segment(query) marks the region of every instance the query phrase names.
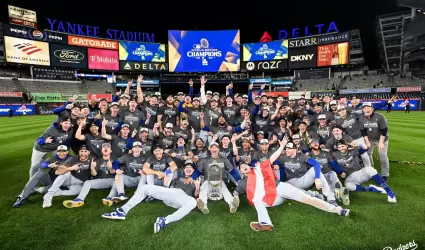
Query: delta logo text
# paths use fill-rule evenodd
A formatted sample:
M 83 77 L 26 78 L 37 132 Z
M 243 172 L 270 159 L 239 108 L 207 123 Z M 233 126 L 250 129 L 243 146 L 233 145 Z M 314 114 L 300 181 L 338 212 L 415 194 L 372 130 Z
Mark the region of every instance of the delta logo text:
M 153 56 L 153 52 L 152 52 L 148 50 L 147 51 L 144 45 L 141 45 L 141 46 L 132 52 L 132 54 L 136 56 L 140 56 L 142 60 L 145 60 L 145 57 L 149 56 Z
M 314 54 L 308 54 L 304 55 L 301 55 L 291 56 L 290 60 L 292 61 L 290 62 L 303 61 L 309 61 L 313 60 Z
M 272 49 L 269 49 L 267 45 L 268 44 L 263 44 L 263 46 L 254 53 L 257 55 L 264 56 L 264 59 L 267 59 L 267 56 L 276 54 L 276 51 Z
M 78 62 L 84 59 L 84 54 L 81 53 L 76 51 L 71 50 L 67 50 L 63 49 L 65 50 L 58 50 L 54 51 L 54 55 L 62 61 L 64 61 L 70 63 L 80 63 Z
M 210 49 L 208 40 L 204 38 L 200 39 L 200 44 L 194 44 L 192 49 L 186 53 L 189 58 L 202 59 L 202 65 L 204 66 L 208 66 L 208 61 L 217 57 L 222 57 L 222 51 L 219 50 L 215 48 L 211 48 Z
M 30 43 L 20 43 L 22 44 L 18 44 L 14 45 L 14 47 L 20 50 L 28 55 L 30 55 L 38 52 L 42 50 L 36 46 Z
M 167 64 L 163 63 L 149 63 L 127 62 L 120 61 L 120 67 L 121 69 L 127 71 L 127 70 L 146 71 L 166 71 L 167 69 Z

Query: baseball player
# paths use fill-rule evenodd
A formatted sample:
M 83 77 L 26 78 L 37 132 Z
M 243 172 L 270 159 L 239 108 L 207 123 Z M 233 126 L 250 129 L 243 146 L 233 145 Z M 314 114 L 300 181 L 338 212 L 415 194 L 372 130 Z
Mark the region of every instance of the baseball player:
M 143 147 L 142 143 L 138 141 L 133 143 L 131 154 L 124 155 L 117 160 L 113 162 L 112 166 L 116 173 L 115 177 L 115 181 L 108 196 L 102 200 L 103 204 L 107 206 L 111 206 L 114 202 L 116 203 L 128 199 L 125 193 L 124 187 L 136 187 L 139 185 L 146 185 L 146 176 L 143 172 L 143 165 L 146 161 L 147 157 L 142 153 Z M 121 164 L 124 167 L 120 168 Z
M 363 111 L 364 115 L 360 117 L 359 121 L 361 129 L 363 132 L 365 141 L 370 150 L 368 152 L 371 162 L 371 166 L 374 166 L 373 157 L 373 152 L 376 146 L 378 148 L 378 152 L 380 160 L 381 170 L 381 174 L 386 182 L 389 180 L 389 161 L 387 151 L 388 153 L 388 145 L 389 141 L 388 126 L 386 118 L 381 114 L 374 112 L 373 104 L 369 102 L 365 102 L 363 105 Z
M 111 141 L 112 151 L 112 155 L 114 159 L 116 159 L 128 153 L 127 146 L 127 144 L 130 139 L 130 126 L 126 124 L 123 124 L 120 129 L 120 133 L 118 135 L 112 134 L 107 134 L 106 131 L 106 127 L 108 123 L 108 121 L 104 119 L 102 122 L 102 126 L 101 133 L 102 138 Z M 133 134 L 137 133 L 136 129 L 135 131 L 134 129 Z
M 323 195 L 326 196 L 328 202 L 334 206 L 338 206 L 335 200 L 334 194 L 331 190 L 326 179 L 321 171 L 321 165 L 315 160 L 301 153 L 297 152 L 297 146 L 293 142 L 285 144 L 286 155 L 280 156 L 278 160 L 280 165 L 280 179 L 283 180 L 282 176 L 285 175 L 287 180 L 286 183 L 290 184 L 295 187 L 302 189 L 308 188 L 315 184 L 317 190 L 323 189 Z
M 329 152 L 325 151 L 320 148 L 319 141 L 316 139 L 310 139 L 310 145 L 311 151 L 309 155 L 309 156 L 317 161 L 321 166 L 321 171 L 322 173 L 325 177 L 330 187 L 332 193 L 333 192 L 334 192 L 336 186 L 341 187 L 342 187 L 342 184 L 341 184 L 335 171 L 333 171 L 333 168 L 335 168 L 334 164 L 336 164 L 333 160 L 331 155 Z M 340 195 L 336 195 L 336 199 L 339 199 Z M 339 166 L 335 167 L 339 168 Z
M 196 201 L 194 198 L 199 192 L 199 181 L 192 181 L 190 177 L 193 174 L 194 168 L 193 162 L 189 160 L 185 162 L 184 173 L 185 171 L 185 177 L 174 179 L 171 183 L 170 188 L 153 185 L 145 185 L 139 186 L 130 200 L 123 206 L 110 213 L 106 213 L 102 215 L 103 218 L 119 220 L 125 220 L 127 213 L 144 199 L 148 196 L 150 196 L 158 200 L 162 200 L 166 205 L 177 209 L 174 213 L 165 217 L 158 217 L 154 225 L 154 233 L 158 232 L 170 223 L 178 221 L 191 212 L 196 206 Z
M 345 178 L 345 188 L 341 187 L 339 191 L 335 187 L 335 192 L 338 192 L 342 194 L 344 205 L 350 205 L 349 195 L 349 191 L 366 191 L 385 194 L 388 196 L 388 203 L 397 203 L 395 195 L 381 175 L 379 175 L 375 169 L 371 167 L 363 167 L 360 165 L 358 156 L 369 149 L 366 145 L 360 145 L 358 149 L 348 149 L 348 145 L 343 139 L 337 142 L 338 151 L 332 152 L 333 159 L 342 167 L 342 172 L 338 171 L 342 178 Z M 365 183 L 371 179 L 381 187 L 370 185 L 366 187 L 360 185 Z M 350 144 L 353 146 L 358 146 L 356 145 Z
M 266 208 L 280 205 L 284 202 L 284 198 L 298 201 L 299 202 L 310 205 L 327 212 L 334 213 L 344 216 L 348 216 L 350 211 L 349 209 L 344 209 L 338 206 L 335 206 L 317 198 L 311 197 L 303 191 L 289 184 L 278 181 L 272 169 L 271 162 L 275 161 L 279 157 L 286 146 L 289 148 L 295 148 L 292 142 L 288 142 L 288 144 L 285 139 L 279 142 L 281 143 L 279 149 L 271 155 L 270 159 L 263 162 L 256 162 L 252 171 L 247 164 L 241 164 L 240 170 L 244 177 L 239 183 L 233 195 L 237 196 L 246 193 L 248 201 L 256 208 L 258 216 L 258 222 L 251 222 L 250 227 L 255 231 L 273 231 L 273 225 Z
M 104 142 L 106 142 L 106 140 L 102 138 L 101 133 L 99 133 L 99 129 L 98 125 L 94 122 L 88 123 L 87 126 L 89 127 L 90 133 L 82 134 L 82 130 L 86 123 L 84 119 L 79 125 L 76 132 L 75 137 L 77 140 L 84 141 L 89 148 L 91 152 L 94 157 L 102 157 L 101 147 Z
M 143 166 L 143 171 L 147 176 L 147 185 L 159 185 L 163 186 L 168 187 L 173 176 L 173 173 L 177 170 L 177 166 L 175 162 L 169 157 L 165 155 L 163 150 L 159 144 L 154 147 L 153 155 L 149 157 L 146 161 Z M 169 178 L 163 178 L 167 176 Z
M 30 174 L 30 178 L 38 171 L 40 162 L 42 161 L 47 153 L 52 153 L 56 150 L 59 145 L 67 145 L 69 146 L 72 135 L 71 121 L 69 117 L 61 117 L 58 123 L 54 123 L 48 128 L 44 131 L 42 135 L 38 138 L 34 144 L 31 160 Z
M 111 143 L 102 143 L 102 157 L 97 159 L 96 160 L 92 159 L 90 168 L 92 176 L 95 176 L 95 179 L 85 181 L 79 194 L 77 198 L 73 200 L 67 200 L 63 202 L 63 205 L 68 208 L 80 207 L 84 205 L 84 201 L 86 197 L 91 189 L 104 189 L 112 187 L 114 181 L 114 177 L 115 171 L 112 167 L 111 153 L 112 153 L 111 147 Z
M 55 173 L 59 175 L 55 180 L 50 188 L 43 198 L 43 208 L 47 208 L 52 206 L 52 200 L 54 196 L 70 196 L 79 194 L 84 183 L 90 176 L 92 174 L 90 166 L 91 157 L 89 157 L 90 153 L 89 147 L 86 145 L 82 145 L 79 150 L 79 154 L 70 158 L 57 169 Z M 61 190 L 60 187 L 65 186 L 69 188 L 69 190 Z
M 340 105 L 337 107 L 337 111 L 340 117 L 340 118 L 336 119 L 336 124 L 340 125 L 344 130 L 344 133 L 349 136 L 355 141 L 359 144 L 366 144 L 363 136 L 361 130 L 359 122 L 359 116 L 363 116 L 356 113 L 347 113 L 347 108 L 344 106 Z M 365 151 L 361 156 L 364 166 L 369 167 L 367 166 L 372 166 L 369 155 Z
M 225 201 L 229 204 L 231 213 L 235 213 L 239 204 L 239 198 L 236 196 L 232 196 L 225 183 L 223 180 L 226 175 L 225 170 L 231 172 L 232 176 L 235 175 L 234 178 L 237 182 L 240 178 L 235 174 L 233 174 L 234 169 L 232 164 L 228 159 L 222 158 L 219 154 L 219 145 L 216 143 L 212 143 L 209 148 L 211 155 L 201 160 L 198 164 L 198 169 L 192 176 L 193 179 L 197 179 L 202 172 L 206 181 L 203 182 L 200 188 L 200 194 L 197 200 L 197 205 L 200 210 L 205 214 L 209 214 L 209 210 L 207 207 L 208 194 L 209 184 L 208 179 L 210 174 L 209 171 L 212 166 L 218 166 L 222 171 L 220 175 L 222 177 L 221 184 L 221 193 Z
M 31 194 L 33 190 L 37 185 L 38 183 L 42 183 L 45 187 L 41 193 L 43 193 L 49 189 L 53 182 L 56 177 L 55 170 L 67 160 L 71 157 L 68 153 L 68 149 L 66 145 L 61 145 L 57 147 L 56 154 L 51 158 L 45 161 L 40 164 L 40 168 L 31 178 L 27 183 L 24 188 L 22 192 L 17 198 L 17 199 L 13 205 L 14 208 L 17 208 L 27 201 L 27 197 Z

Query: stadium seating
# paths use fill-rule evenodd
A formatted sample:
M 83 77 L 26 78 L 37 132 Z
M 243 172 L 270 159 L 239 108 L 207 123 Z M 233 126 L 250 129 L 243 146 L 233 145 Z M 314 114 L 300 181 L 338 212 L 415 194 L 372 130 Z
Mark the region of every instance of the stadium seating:
M 21 104 L 25 103 L 24 98 L 14 97 L 0 97 L 0 104 Z
M 10 77 L 6 78 L 1 77 L 0 80 L 0 92 L 18 92 L 20 91 L 18 87 L 16 85 L 14 81 L 15 80 L 11 80 Z
M 100 81 L 84 81 L 82 84 L 82 88 L 84 92 L 79 92 L 82 93 L 91 93 L 96 94 L 105 93 L 106 91 L 115 94 L 115 89 L 111 83 Z
M 44 80 L 21 79 L 20 79 L 19 78 L 19 82 L 26 91 L 24 92 L 35 93 L 56 93 L 73 94 L 80 93 L 81 89 L 81 83 L 74 81 L 66 81 Z

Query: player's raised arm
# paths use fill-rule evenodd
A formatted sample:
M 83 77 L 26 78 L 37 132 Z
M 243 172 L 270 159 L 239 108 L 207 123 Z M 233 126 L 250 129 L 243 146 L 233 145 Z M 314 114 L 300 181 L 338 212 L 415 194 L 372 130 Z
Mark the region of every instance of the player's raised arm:
M 102 123 L 101 134 L 102 138 L 106 139 L 107 140 L 112 140 L 112 136 L 106 133 L 106 126 L 108 123 L 109 122 L 105 119 L 103 119 Z
M 271 164 L 277 160 L 280 156 L 286 145 L 288 141 L 288 137 L 286 136 L 280 141 L 279 142 L 280 146 L 270 157 L 270 162 Z
M 82 129 L 85 124 L 86 124 L 86 119 L 82 120 L 80 124 L 78 126 L 75 136 L 76 139 L 83 141 L 85 140 L 85 136 L 82 133 Z

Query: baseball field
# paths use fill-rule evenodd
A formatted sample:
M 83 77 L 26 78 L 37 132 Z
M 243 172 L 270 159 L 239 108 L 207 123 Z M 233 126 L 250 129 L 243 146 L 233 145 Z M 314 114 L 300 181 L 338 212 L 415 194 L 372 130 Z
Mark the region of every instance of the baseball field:
M 112 211 L 115 207 L 105 207 L 100 200 L 108 194 L 109 190 L 92 190 L 88 196 L 84 207 L 71 209 L 63 207 L 62 202 L 73 197 L 55 197 L 52 208 L 42 209 L 42 195 L 36 194 L 30 196 L 28 202 L 18 209 L 12 208 L 12 204 L 28 180 L 31 154 L 34 142 L 53 120 L 55 116 L 32 116 L 8 118 L 4 117 L 0 118 L 0 189 L 2 193 L 0 197 L 0 249 L 186 249 L 363 249 L 394 249 L 414 241 L 418 249 L 425 249 L 425 164 L 425 122 L 424 112 L 414 112 L 409 114 L 394 112 L 390 114 L 385 114 L 389 122 L 390 143 L 389 150 L 391 173 L 389 184 L 397 196 L 398 204 L 389 204 L 385 195 L 373 193 L 351 193 L 350 217 L 344 217 L 326 213 L 309 206 L 289 201 L 278 207 L 270 208 L 269 212 L 275 227 L 273 232 L 254 232 L 249 226 L 249 222 L 257 220 L 256 211 L 244 198 L 236 214 L 230 214 L 228 206 L 224 201 L 209 204 L 210 214 L 204 215 L 196 209 L 179 222 L 171 224 L 157 234 L 153 234 L 153 225 L 157 216 L 165 216 L 175 210 L 158 201 L 143 202 L 129 213 L 125 221 L 113 221 L 101 218 L 103 213 Z M 379 160 L 375 160 L 375 167 L 379 170 Z M 129 189 L 127 195 L 132 196 L 134 189 Z

